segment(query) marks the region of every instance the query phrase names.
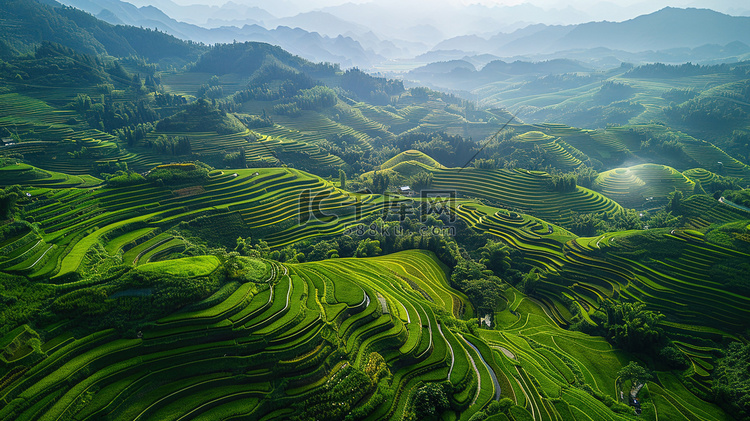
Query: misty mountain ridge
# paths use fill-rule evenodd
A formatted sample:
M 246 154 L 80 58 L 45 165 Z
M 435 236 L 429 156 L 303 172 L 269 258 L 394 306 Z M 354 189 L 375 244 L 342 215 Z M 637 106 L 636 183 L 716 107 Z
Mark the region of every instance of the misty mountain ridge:
M 693 48 L 708 44 L 725 45 L 734 41 L 750 44 L 750 17 L 729 16 L 709 9 L 682 9 L 669 7 L 653 13 L 622 22 L 592 22 L 578 25 L 552 26 L 541 24 L 533 25 L 508 33 L 500 33 L 489 38 L 474 36 L 455 37 L 444 41 L 435 46 L 432 50 L 461 50 L 473 53 L 488 53 L 506 57 L 522 54 L 548 54 L 560 51 L 601 47 L 633 53 L 652 50 L 663 50 L 675 48 Z
M 588 73 L 594 70 L 591 66 L 579 61 L 566 59 L 554 59 L 546 61 L 532 62 L 519 60 L 512 62 L 495 59 L 485 63 L 467 57 L 463 59 L 431 63 L 412 70 L 405 75 L 406 79 L 430 85 L 434 87 L 456 91 L 470 91 L 484 85 L 499 81 L 518 78 L 527 79 L 543 76 L 576 73 Z M 485 59 L 493 56 L 486 56 Z
M 129 25 L 140 27 L 156 28 L 182 39 L 211 44 L 220 43 L 231 43 L 237 41 L 249 41 L 264 42 L 276 45 L 312 61 L 334 62 L 346 67 L 357 66 L 367 68 L 378 62 L 386 60 L 374 51 L 367 51 L 354 39 L 349 36 L 338 35 L 331 37 L 308 31 L 292 25 L 287 26 L 281 25 L 271 29 L 261 26 L 262 22 L 244 25 L 240 27 L 230 26 L 223 26 L 216 28 L 207 28 L 173 19 L 154 6 L 137 7 L 132 4 L 118 0 L 61 0 L 64 4 L 84 10 L 107 22 L 117 25 Z M 395 54 L 403 53 L 399 48 L 391 48 Z M 266 13 L 260 17 L 268 18 L 271 14 Z
M 0 24 L 4 28 L 0 46 L 0 55 L 27 53 L 33 51 L 43 41 L 49 41 L 71 48 L 80 53 L 92 55 L 107 54 L 115 57 L 140 56 L 156 62 L 166 59 L 182 62 L 186 59 L 196 59 L 204 50 L 206 46 L 186 42 L 163 32 L 129 26 L 113 25 L 97 19 L 89 14 L 75 8 L 63 7 L 58 3 L 50 0 L 44 3 L 30 0 L 0 0 L 3 12 L 0 18 Z
M 603 21 L 571 25 L 530 24 L 504 32 L 482 33 L 485 25 L 476 26 L 476 33 L 444 39 L 451 29 L 420 18 L 412 11 L 414 4 L 400 4 L 397 13 L 384 9 L 387 5 L 370 3 L 341 5 L 279 18 L 253 4 L 226 3 L 222 6 L 195 6 L 195 10 L 202 10 L 215 27 L 231 16 L 238 26 L 222 26 L 209 28 L 177 20 L 155 6 L 137 6 L 121 0 L 61 0 L 65 4 L 80 8 L 110 23 L 156 28 L 182 39 L 212 44 L 251 41 L 272 43 L 312 61 L 336 62 L 345 68 L 381 69 L 390 60 L 401 60 L 407 69 L 422 64 L 486 55 L 492 56 L 478 63 L 482 65 L 494 59 L 509 61 L 545 61 L 561 58 L 569 58 L 585 62 L 594 67 L 614 67 L 625 61 L 638 63 L 655 61 L 678 62 L 693 61 L 704 63 L 741 60 L 746 52 L 741 48 L 732 50 L 724 47 L 736 42 L 740 45 L 750 45 L 750 17 L 731 16 L 707 9 L 684 9 L 668 7 L 653 13 L 620 22 Z M 479 21 L 497 22 L 496 9 L 475 5 L 458 14 L 450 22 L 459 26 Z M 185 8 L 168 0 L 160 0 L 153 3 L 173 11 Z M 511 7 L 528 13 L 538 6 L 523 4 Z M 399 16 L 412 16 L 409 24 L 396 28 L 402 20 Z M 459 9 L 454 7 L 434 12 L 444 15 Z M 382 29 L 390 31 L 387 36 L 382 35 Z

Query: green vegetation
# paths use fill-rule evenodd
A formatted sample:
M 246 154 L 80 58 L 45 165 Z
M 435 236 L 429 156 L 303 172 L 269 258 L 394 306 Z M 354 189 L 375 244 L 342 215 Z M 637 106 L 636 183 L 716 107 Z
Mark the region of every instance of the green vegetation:
M 747 346 L 750 315 L 750 228 L 746 65 L 621 67 L 600 75 L 569 74 L 503 82 L 482 92 L 488 103 L 525 106 L 516 116 L 426 88 L 405 89 L 404 83 L 333 65 L 312 63 L 267 44 L 248 42 L 208 46 L 183 42 L 156 31 L 107 24 L 74 9 L 18 0 L 3 7 L 10 23 L 0 43 L 0 419 L 254 419 L 627 420 L 636 417 L 626 392 L 640 400 L 641 418 L 705 420 L 748 417 Z
M 245 129 L 244 125 L 234 117 L 212 107 L 210 103 L 204 99 L 200 99 L 193 104 L 189 105 L 184 111 L 162 120 L 157 124 L 156 129 L 162 132 L 205 132 L 214 131 L 220 134 L 229 134 L 243 132 Z
M 718 364 L 713 374 L 715 384 L 713 390 L 718 402 L 721 402 L 724 407 L 731 413 L 740 418 L 747 417 L 750 412 L 750 402 L 748 402 L 748 386 L 747 368 L 750 361 L 748 358 L 748 345 L 743 345 L 735 342 L 730 345 L 723 358 L 719 359 Z

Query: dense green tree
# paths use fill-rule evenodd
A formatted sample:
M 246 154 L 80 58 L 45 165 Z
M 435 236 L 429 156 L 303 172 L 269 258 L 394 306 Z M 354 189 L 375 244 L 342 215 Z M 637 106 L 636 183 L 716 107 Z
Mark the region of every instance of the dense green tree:
M 636 362 L 632 360 L 630 363 L 619 370 L 618 375 L 622 381 L 631 383 L 631 396 L 636 396 L 638 392 L 645 383 L 653 378 L 653 375 L 645 368 Z
M 501 399 L 498 401 L 494 401 L 489 404 L 487 408 L 487 414 L 492 415 L 500 413 L 506 413 L 514 404 L 513 400 L 507 397 Z
M 373 240 L 366 238 L 360 241 L 357 247 L 355 255 L 357 257 L 372 257 L 380 255 L 382 251 L 380 247 L 380 242 L 377 240 Z
M 673 345 L 669 345 L 661 349 L 658 354 L 660 360 L 672 368 L 679 369 L 687 369 L 690 365 L 690 361 L 680 349 Z
M 17 203 L 22 196 L 23 191 L 19 185 L 15 185 L 0 190 L 0 220 L 11 219 L 18 209 Z
M 584 165 L 577 167 L 574 173 L 576 178 L 576 184 L 589 189 L 593 188 L 594 182 L 599 174 L 594 168 Z
M 484 276 L 482 272 L 484 268 L 481 264 L 469 259 L 461 258 L 455 265 L 451 274 L 451 282 L 453 286 L 461 290 L 465 288 L 467 281 L 471 279 L 479 279 Z
M 644 303 L 630 303 L 626 302 L 616 303 L 608 300 L 604 302 L 603 307 L 607 315 L 607 321 L 605 327 L 608 339 L 617 346 L 630 351 L 641 352 L 649 352 L 660 347 L 666 339 L 665 331 L 659 326 L 665 315 L 646 309 Z
M 548 180 L 547 187 L 549 191 L 558 192 L 571 192 L 576 191 L 577 184 L 576 183 L 576 178 L 575 174 L 571 173 L 564 174 L 552 175 L 550 179 Z
M 233 168 L 247 168 L 247 162 L 246 153 L 244 148 L 240 148 L 239 150 L 229 153 L 224 156 L 223 161 L 226 167 Z
M 476 309 L 478 314 L 482 316 L 485 314 L 493 315 L 502 300 L 502 293 L 501 280 L 494 276 L 486 276 L 481 278 L 468 280 L 465 284 L 464 291 Z
M 621 231 L 637 229 L 642 229 L 644 224 L 641 215 L 645 213 L 630 209 L 625 209 L 616 213 L 615 213 L 610 222 L 611 229 Z
M 341 87 L 363 100 L 367 100 L 377 105 L 387 105 L 390 101 L 391 96 L 398 95 L 405 91 L 403 81 L 372 76 L 356 68 L 347 70 L 342 76 L 341 81 Z
M 716 367 L 712 374 L 713 382 L 713 393 L 716 401 L 739 419 L 746 420 L 750 419 L 750 344 L 744 344 L 737 342 L 733 342 L 726 348 L 725 355 L 717 363 Z
M 482 158 L 474 160 L 473 164 L 475 168 L 480 169 L 495 169 L 497 168 L 497 164 L 496 160 L 492 159 L 485 159 Z
M 420 171 L 409 178 L 409 185 L 413 191 L 418 192 L 430 188 L 432 184 L 433 177 L 432 173 L 429 173 L 424 171 Z
M 609 104 L 615 101 L 621 101 L 630 98 L 634 94 L 636 90 L 628 84 L 611 81 L 605 81 L 602 85 L 599 91 L 594 94 L 593 99 L 598 103 L 605 104 Z
M 163 154 L 173 155 L 173 156 L 190 154 L 192 151 L 190 140 L 187 136 L 169 136 L 161 134 L 155 139 L 148 142 L 149 146 L 157 152 Z
M 652 215 L 650 215 L 647 221 L 648 228 L 671 228 L 680 226 L 682 223 L 682 217 L 677 216 L 673 215 L 671 211 L 661 210 L 656 213 Z
M 346 189 L 346 185 L 347 179 L 346 172 L 341 169 L 338 170 L 339 183 L 339 187 L 342 189 Z
M 450 407 L 450 405 L 443 385 L 438 383 L 427 383 L 416 390 L 413 399 L 414 414 L 418 420 L 424 420 L 439 419 L 440 414 Z
M 498 276 L 503 276 L 507 270 L 511 267 L 511 261 L 510 257 L 511 249 L 505 244 L 498 241 L 490 240 L 480 249 L 481 255 L 480 263 L 490 270 Z
M 308 261 L 317 261 L 326 259 L 330 258 L 334 255 L 338 256 L 337 243 L 334 239 L 330 241 L 316 241 L 311 250 L 306 253 L 307 255 Z
M 742 190 L 725 191 L 724 196 L 726 199 L 743 206 L 750 206 L 750 189 L 746 189 Z
M 466 139 L 458 135 L 454 135 L 443 132 L 428 133 L 418 132 L 409 132 L 399 136 L 396 142 L 396 146 L 401 150 L 415 149 L 421 151 L 430 156 L 442 164 L 451 167 L 466 165 L 469 161 L 480 150 L 480 145 L 470 139 Z M 475 158 L 487 158 L 486 152 L 482 152 Z
M 579 236 L 593 236 L 598 234 L 599 232 L 606 231 L 607 226 L 603 219 L 605 215 L 601 213 L 597 214 L 593 213 L 583 214 L 574 213 L 572 216 L 572 220 L 569 229 Z
M 680 214 L 682 210 L 683 200 L 683 193 L 679 189 L 670 194 L 669 202 L 666 208 L 668 210 L 675 214 Z
M 525 294 L 533 296 L 541 279 L 540 275 L 535 268 L 523 277 L 522 281 L 519 285 L 519 289 Z
M 76 111 L 80 114 L 84 115 L 91 107 L 92 103 L 91 99 L 88 95 L 79 93 L 76 97 L 74 101 L 74 107 Z
M 389 187 L 391 183 L 390 177 L 387 173 L 376 171 L 369 186 L 372 192 L 378 194 L 383 194 Z

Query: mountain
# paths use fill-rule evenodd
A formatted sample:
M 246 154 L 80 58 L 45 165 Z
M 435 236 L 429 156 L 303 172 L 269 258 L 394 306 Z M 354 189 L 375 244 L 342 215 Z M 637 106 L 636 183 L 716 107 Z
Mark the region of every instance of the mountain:
M 4 12 L 0 16 L 0 24 L 3 28 L 2 40 L 6 50 L 18 53 L 31 51 L 42 41 L 54 42 L 86 54 L 107 54 L 118 57 L 136 55 L 156 61 L 167 58 L 194 59 L 204 50 L 203 46 L 193 43 L 187 43 L 163 32 L 141 28 L 113 25 L 97 19 L 89 14 L 73 8 L 65 7 L 54 1 L 50 1 L 43 4 L 33 0 L 0 0 L 0 8 Z
M 317 73 L 331 73 L 334 67 L 323 64 L 312 63 L 279 47 L 263 43 L 251 42 L 244 43 L 220 44 L 213 47 L 198 60 L 194 67 L 196 71 L 221 75 L 231 73 L 250 75 L 257 71 L 265 64 L 273 65 L 277 69 L 291 69 L 297 72 L 312 74 Z
M 569 48 L 591 48 L 600 46 L 632 52 L 685 47 L 692 48 L 707 44 L 718 44 L 722 45 L 735 41 L 750 43 L 750 17 L 731 16 L 707 9 L 684 9 L 668 7 L 654 13 L 618 23 L 612 22 L 595 22 L 578 25 L 566 35 L 548 47 L 554 49 Z
M 591 72 L 592 68 L 578 61 L 563 59 L 557 59 L 540 62 L 517 61 L 513 62 L 507 62 L 500 60 L 492 60 L 478 70 L 476 66 L 470 62 L 470 57 L 460 60 L 453 60 L 433 63 L 414 69 L 405 76 L 410 80 L 450 89 L 465 90 L 472 90 L 486 84 L 509 79 L 513 77 L 534 78 L 542 76 L 581 72 Z
M 368 69 L 373 63 L 385 60 L 381 56 L 364 48 L 353 38 L 340 35 L 331 37 L 296 27 L 301 22 L 313 22 L 317 15 L 303 15 L 277 22 L 289 24 L 278 26 L 274 29 L 267 29 L 259 24 L 246 24 L 239 27 L 233 26 L 223 26 L 216 28 L 207 28 L 174 19 L 155 7 L 151 6 L 137 7 L 130 3 L 118 0 L 61 0 L 67 5 L 81 9 L 113 24 L 124 24 L 138 27 L 155 28 L 185 40 L 212 44 L 219 43 L 231 43 L 237 41 L 248 41 L 265 42 L 278 45 L 287 50 L 312 61 L 334 62 L 346 67 L 360 66 Z M 339 29 L 363 29 L 353 25 L 345 26 L 343 22 Z M 273 20 L 273 17 L 266 13 L 260 15 L 263 20 Z M 339 20 L 331 15 L 328 23 Z
M 273 19 L 279 16 L 287 16 L 290 11 L 298 11 L 293 13 L 301 13 L 300 9 L 288 0 L 278 0 L 271 2 L 260 0 L 227 1 L 220 5 L 197 4 L 197 1 L 192 4 L 178 4 L 171 0 L 131 0 L 128 2 L 138 6 L 153 6 L 158 8 L 174 19 L 203 26 L 210 21 L 231 21 L 251 18 L 263 20 Z
M 642 381 L 643 418 L 675 420 L 749 419 L 749 412 L 731 405 L 750 401 L 750 381 L 745 370 L 728 370 L 727 364 L 750 365 L 750 247 L 747 209 L 750 191 L 738 187 L 750 181 L 750 63 L 712 66 L 653 64 L 599 72 L 575 60 L 508 61 L 487 53 L 421 67 L 411 74 L 485 84 L 466 99 L 420 87 L 405 90 L 402 82 L 306 60 L 276 46 L 249 41 L 201 46 L 156 31 L 108 24 L 76 9 L 28 0 L 2 3 L 0 55 L 15 55 L 0 62 L 0 397 L 0 420 L 198 419 L 473 420 L 587 419 L 633 420 L 633 408 L 618 400 Z M 356 31 L 330 38 L 286 25 L 270 31 L 258 24 L 226 29 L 268 38 L 278 33 L 295 39 L 295 48 L 317 56 L 325 38 L 350 59 L 357 53 Z M 740 41 L 661 50 L 675 55 L 747 54 L 750 47 Z M 160 10 L 107 3 L 124 10 L 100 9 L 97 15 L 115 21 L 164 19 Z M 538 26 L 502 39 L 506 45 L 553 30 L 570 33 L 574 26 Z M 386 46 L 388 38 L 366 32 L 368 47 Z M 604 54 L 642 54 L 599 47 L 579 50 Z M 653 372 L 652 383 L 627 374 Z M 410 27 L 433 27 L 417 20 Z M 710 135 L 723 146 L 702 140 Z
M 308 31 L 314 32 L 333 37 L 349 32 L 358 33 L 365 33 L 369 31 L 368 27 L 361 25 L 352 23 L 328 13 L 319 11 L 313 11 L 299 14 L 292 17 L 270 20 L 268 21 L 269 27 L 274 26 L 285 26 L 302 28 Z
M 734 42 L 739 42 L 750 45 L 750 17 L 731 16 L 707 9 L 686 8 L 686 9 L 667 7 L 656 12 L 620 22 L 592 22 L 574 25 L 533 25 L 508 33 L 499 33 L 491 37 L 465 36 L 450 38 L 436 45 L 433 50 L 459 50 L 469 53 L 489 53 L 504 57 L 550 54 L 565 51 L 603 48 L 631 53 L 682 48 L 690 49 L 709 44 L 724 45 Z

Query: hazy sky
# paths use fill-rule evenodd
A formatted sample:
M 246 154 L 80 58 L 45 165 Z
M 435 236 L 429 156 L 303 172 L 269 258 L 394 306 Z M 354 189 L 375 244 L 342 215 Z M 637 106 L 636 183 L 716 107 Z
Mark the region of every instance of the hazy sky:
M 526 3 L 530 3 L 542 7 L 564 8 L 568 6 L 581 7 L 594 4 L 609 3 L 623 7 L 648 4 L 664 6 L 670 5 L 676 7 L 687 7 L 695 5 L 706 7 L 716 3 L 727 4 L 732 4 L 738 8 L 748 7 L 748 0 L 732 0 L 728 1 L 704 0 L 611 0 L 607 1 L 595 0 L 574 0 L 570 1 L 558 0 L 445 0 L 442 2 L 460 5 L 478 4 L 511 6 Z M 371 0 L 289 0 L 301 8 L 310 8 L 330 6 L 348 3 L 359 3 L 378 2 Z M 265 2 L 261 0 L 172 0 L 173 2 L 183 5 L 197 4 L 220 5 L 230 2 L 241 4 L 252 4 L 257 5 Z M 420 2 L 420 0 L 400 0 L 405 3 Z M 141 0 L 140 3 L 148 3 L 148 0 Z M 435 3 L 430 1 L 421 1 L 428 3 Z
M 426 10 L 452 5 L 457 6 L 475 4 L 506 6 L 514 6 L 526 3 L 546 9 L 559 9 L 574 8 L 581 11 L 596 11 L 597 17 L 607 19 L 607 9 L 613 9 L 613 14 L 611 20 L 620 20 L 655 11 L 667 6 L 678 7 L 694 7 L 709 8 L 726 13 L 747 15 L 750 10 L 750 3 L 746 0 L 170 0 L 175 3 L 183 5 L 197 4 L 220 5 L 230 2 L 239 4 L 256 6 L 268 10 L 279 10 L 283 4 L 291 6 L 289 12 L 293 14 L 348 3 L 364 3 L 408 5 L 425 5 Z M 134 4 L 141 5 L 158 2 L 161 0 L 128 0 Z M 619 14 L 614 9 L 619 9 Z M 623 10 L 628 11 L 623 14 Z

